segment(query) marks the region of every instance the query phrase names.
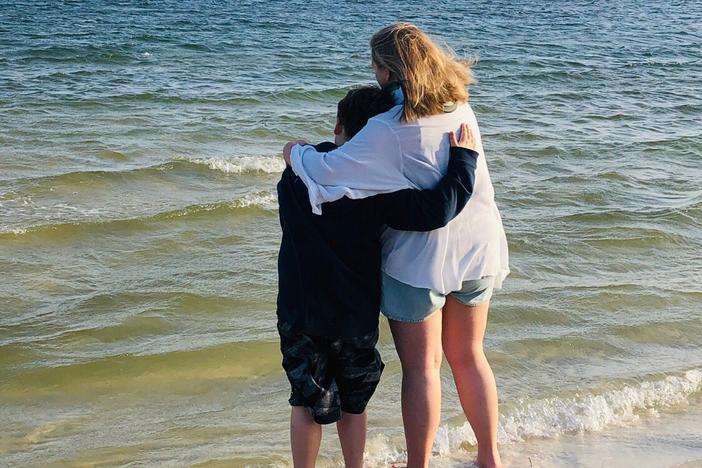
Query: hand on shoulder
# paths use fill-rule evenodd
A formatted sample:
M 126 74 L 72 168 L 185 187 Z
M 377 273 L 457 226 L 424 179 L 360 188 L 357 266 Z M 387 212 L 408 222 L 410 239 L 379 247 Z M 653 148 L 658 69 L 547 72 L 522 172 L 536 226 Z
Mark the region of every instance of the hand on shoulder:
M 477 142 L 472 132 L 467 123 L 461 124 L 459 139 L 453 131 L 449 132 L 449 136 L 450 146 L 455 147 L 460 147 L 469 149 L 475 152 L 477 147 Z
M 291 152 L 293 147 L 298 144 L 305 145 L 309 144 L 307 141 L 303 140 L 292 140 L 294 141 L 290 141 L 284 145 L 283 152 L 283 156 L 285 161 L 287 165 L 291 165 L 290 156 L 291 158 Z

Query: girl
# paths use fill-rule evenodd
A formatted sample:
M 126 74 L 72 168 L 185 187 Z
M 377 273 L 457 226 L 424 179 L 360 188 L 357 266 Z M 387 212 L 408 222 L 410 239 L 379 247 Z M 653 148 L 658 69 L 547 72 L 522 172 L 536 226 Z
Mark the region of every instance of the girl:
M 473 195 L 463 211 L 445 227 L 431 232 L 412 232 L 387 229 L 383 236 L 381 309 L 388 319 L 402 367 L 402 411 L 409 467 L 427 467 L 439 423 L 441 402 L 440 371 L 442 348 L 450 365 L 464 412 L 478 439 L 478 465 L 485 467 L 501 466 L 496 440 L 498 418 L 497 395 L 494 377 L 483 351 L 483 341 L 491 295 L 508 273 L 507 243 L 483 151 L 476 119 L 468 102 L 468 87 L 473 81 L 469 68 L 436 46 L 430 38 L 413 24 L 398 23 L 379 30 L 370 41 L 373 67 L 378 84 L 392 89 L 396 106 L 389 111 L 374 117 L 352 140 L 330 153 L 319 153 L 309 146 L 290 143 L 283 148 L 286 160 L 307 186 L 313 211 L 320 214 L 322 203 L 345 197 L 360 198 L 407 188 L 425 188 L 434 186 L 446 170 L 449 156 L 448 132 L 457 132 L 462 122 L 467 122 L 477 142 L 478 161 Z

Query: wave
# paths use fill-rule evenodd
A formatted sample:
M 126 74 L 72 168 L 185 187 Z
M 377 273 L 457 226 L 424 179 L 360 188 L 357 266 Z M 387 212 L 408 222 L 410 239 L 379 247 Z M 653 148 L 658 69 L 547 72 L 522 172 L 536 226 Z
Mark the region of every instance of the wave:
M 109 104 L 137 104 L 152 103 L 176 105 L 206 105 L 235 106 L 239 108 L 268 104 L 272 102 L 289 104 L 296 102 L 303 102 L 307 105 L 313 103 L 322 103 L 326 105 L 333 106 L 344 96 L 351 86 L 340 86 L 338 87 L 304 87 L 281 89 L 272 87 L 264 89 L 252 90 L 248 92 L 215 91 L 207 93 L 182 92 L 176 93 L 166 87 L 150 90 L 137 91 L 114 94 L 107 93 L 94 97 L 90 96 L 68 97 L 63 102 L 68 106 L 81 108 L 86 107 L 103 106 Z M 72 77 L 68 74 L 56 75 L 54 72 L 36 76 L 48 80 L 62 80 Z M 152 60 L 154 55 L 150 52 L 140 52 L 134 56 L 141 60 Z M 94 70 L 85 73 L 99 74 L 101 70 Z M 285 122 L 286 116 L 282 115 L 278 118 Z M 333 107 L 329 107 L 329 112 L 332 112 Z
M 279 347 L 277 341 L 221 342 L 213 340 L 201 347 L 182 349 L 175 343 L 166 342 L 158 352 L 154 352 L 154 343 L 145 343 L 141 346 L 132 345 L 127 352 L 121 352 L 102 357 L 72 355 L 68 353 L 57 362 L 21 369 L 10 381 L 2 383 L 3 396 L 9 399 L 35 398 L 53 394 L 63 393 L 90 395 L 140 391 L 152 396 L 170 392 L 176 387 L 188 387 L 197 392 L 202 391 L 203 384 L 249 378 L 253 375 L 271 374 L 278 371 Z M 155 318 L 148 322 L 141 322 L 142 327 L 148 323 L 153 333 L 160 334 L 168 330 L 169 325 L 166 320 Z M 111 341 L 119 342 L 126 330 L 115 330 L 117 337 L 108 330 L 105 335 L 97 335 L 104 348 L 108 348 Z M 138 326 L 139 322 L 133 322 L 130 327 Z M 202 338 L 204 344 L 209 338 Z
M 259 192 L 257 193 L 247 195 L 231 204 L 232 208 L 240 208 L 259 207 L 266 210 L 277 210 L 278 206 L 277 195 L 269 192 Z
M 608 334 L 623 338 L 635 343 L 652 344 L 667 346 L 673 345 L 677 347 L 692 346 L 698 346 L 702 344 L 701 336 L 702 324 L 698 319 L 683 319 L 685 320 L 667 321 L 649 321 L 642 323 L 613 325 L 609 327 Z M 683 297 L 698 298 L 702 297 L 702 293 L 691 292 L 676 293 Z
M 702 389 L 702 369 L 691 369 L 681 376 L 668 376 L 660 380 L 642 382 L 637 385 L 631 385 L 599 394 L 587 394 L 565 399 L 546 399 L 530 404 L 523 404 L 505 416 L 501 423 L 499 438 L 503 443 L 521 442 L 530 438 L 551 438 L 566 433 L 599 431 L 612 426 L 625 426 L 638 422 L 642 414 L 656 415 L 661 410 L 688 403 L 690 397 Z M 474 436 L 471 445 L 475 444 Z
M 134 218 L 99 219 L 91 218 L 67 222 L 39 224 L 30 226 L 14 227 L 0 226 L 0 237 L 7 236 L 40 235 L 70 235 L 93 229 L 100 229 L 108 227 L 111 229 L 130 228 L 141 226 L 146 227 L 149 223 L 172 220 L 180 218 L 194 218 L 206 216 L 228 215 L 233 211 L 250 210 L 255 209 L 267 211 L 274 211 L 278 209 L 277 196 L 274 192 L 260 191 L 248 194 L 238 199 L 212 203 L 191 205 L 184 208 Z
M 606 222 L 610 224 L 618 223 L 622 224 L 639 223 L 645 221 L 657 221 L 687 225 L 699 225 L 699 220 L 694 216 L 688 215 L 688 211 L 695 211 L 702 208 L 702 203 L 695 200 L 690 200 L 682 203 L 678 206 L 664 208 L 656 207 L 647 207 L 643 206 L 635 209 L 602 209 L 597 211 L 589 210 L 557 216 L 559 221 L 571 223 L 587 223 L 597 225 L 601 225 Z
M 55 63 L 68 63 L 113 64 L 129 64 L 136 60 L 136 52 L 128 44 L 105 46 L 90 45 L 83 45 L 67 46 L 57 45 L 41 47 L 37 47 L 24 51 L 17 59 L 22 62 L 27 63 L 32 63 L 37 62 L 44 63 L 48 62 Z
M 598 432 L 613 427 L 625 427 L 638 423 L 642 416 L 656 416 L 661 411 L 688 404 L 693 397 L 702 391 L 702 369 L 692 369 L 681 375 L 669 375 L 659 380 L 645 381 L 638 384 L 628 385 L 601 393 L 591 392 L 568 398 L 553 398 L 519 403 L 502 415 L 498 431 L 498 439 L 501 444 L 514 444 L 537 438 L 555 438 L 569 433 Z M 469 423 L 459 427 L 441 426 L 434 444 L 434 452 L 443 457 L 476 445 L 477 441 Z M 400 449 L 385 436 L 381 435 L 369 440 L 369 447 L 373 447 L 369 462 L 375 466 L 406 459 L 406 453 Z
M 221 158 L 186 159 L 187 162 L 206 166 L 210 169 L 227 173 L 239 174 L 246 173 L 263 173 L 267 174 L 280 173 L 285 169 L 285 163 L 281 157 L 263 156 L 259 157 L 249 156 L 239 156 L 241 157 Z
M 155 165 L 117 170 L 90 170 L 69 172 L 33 177 L 10 179 L 11 183 L 26 184 L 36 187 L 45 184 L 67 183 L 82 184 L 94 182 L 96 178 L 110 178 L 119 179 L 129 177 L 160 174 L 171 171 L 186 171 L 198 172 L 212 170 L 232 174 L 272 174 L 281 173 L 285 168 L 285 164 L 281 156 L 233 156 L 229 157 L 218 157 L 200 158 L 178 157 Z M 101 150 L 99 154 L 104 157 L 116 160 L 129 160 L 128 156 L 112 150 Z
M 245 94 L 221 93 L 195 96 L 184 94 L 174 94 L 166 90 L 156 90 L 154 91 L 143 91 L 130 93 L 106 95 L 98 98 L 82 98 L 79 100 L 73 100 L 69 102 L 72 105 L 86 106 L 95 105 L 103 105 L 107 102 L 122 103 L 152 103 L 190 105 L 199 105 L 211 104 L 220 105 L 249 106 L 261 104 L 266 98 L 253 93 Z M 153 57 L 151 53 L 145 52 L 140 56 L 146 59 Z
M 277 201 L 277 196 L 274 192 L 260 191 L 254 193 L 248 194 L 241 198 L 231 201 L 192 205 L 183 209 L 162 213 L 146 218 L 147 219 L 172 219 L 214 212 L 227 212 L 234 210 L 253 208 L 258 208 L 266 210 L 277 210 L 278 206 Z

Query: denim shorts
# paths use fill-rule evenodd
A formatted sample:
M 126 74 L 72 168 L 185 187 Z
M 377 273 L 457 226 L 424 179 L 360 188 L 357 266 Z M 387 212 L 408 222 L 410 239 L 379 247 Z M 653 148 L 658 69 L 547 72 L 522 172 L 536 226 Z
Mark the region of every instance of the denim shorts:
M 444 306 L 446 299 L 446 295 L 431 289 L 413 287 L 397 280 L 383 272 L 382 279 L 381 311 L 389 319 L 404 322 L 419 322 L 423 321 L 436 311 Z M 463 281 L 461 290 L 453 292 L 448 294 L 467 306 L 476 306 L 489 300 L 493 292 L 495 280 L 495 276 L 487 276 L 480 279 Z

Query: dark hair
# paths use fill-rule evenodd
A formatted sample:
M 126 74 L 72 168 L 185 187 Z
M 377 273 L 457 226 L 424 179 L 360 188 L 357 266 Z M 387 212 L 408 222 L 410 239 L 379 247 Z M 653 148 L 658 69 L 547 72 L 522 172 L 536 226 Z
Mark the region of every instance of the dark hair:
M 350 139 L 364 127 L 369 119 L 374 116 L 387 111 L 395 105 L 394 101 L 390 93 L 386 90 L 376 86 L 365 86 L 352 89 L 345 96 L 338 104 L 337 116 L 340 123 L 343 127 L 347 137 Z

